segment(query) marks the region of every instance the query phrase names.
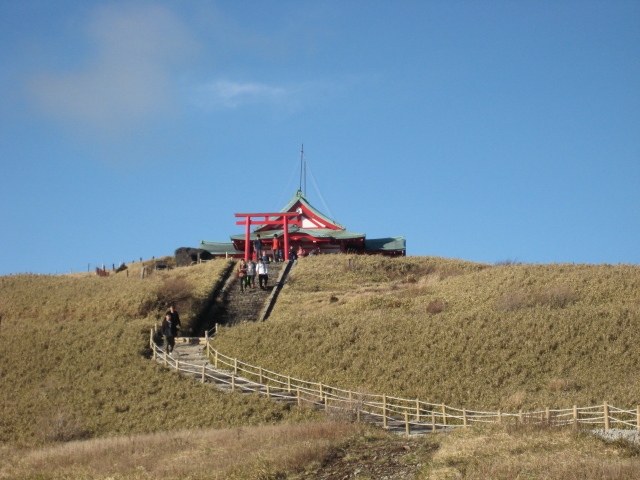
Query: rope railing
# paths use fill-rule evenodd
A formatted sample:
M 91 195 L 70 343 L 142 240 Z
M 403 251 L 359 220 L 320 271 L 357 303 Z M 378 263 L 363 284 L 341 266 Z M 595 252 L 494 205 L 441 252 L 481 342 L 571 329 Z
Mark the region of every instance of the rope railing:
M 640 405 L 633 409 L 622 409 L 604 402 L 600 405 L 559 409 L 547 409 L 528 412 L 490 412 L 457 408 L 446 405 L 386 395 L 352 391 L 318 382 L 313 382 L 286 375 L 227 356 L 213 347 L 207 334 L 204 343 L 205 354 L 212 366 L 206 365 L 201 366 L 182 361 L 169 355 L 155 344 L 152 329 L 150 343 L 154 359 L 160 358 L 164 366 L 170 369 L 192 375 L 204 383 L 209 381 L 227 385 L 232 390 L 259 392 L 268 396 L 296 402 L 299 406 L 304 402 L 326 410 L 337 409 L 354 412 L 359 421 L 363 416 L 382 424 L 384 428 L 404 426 L 406 433 L 442 430 L 491 423 L 514 421 L 521 424 L 544 425 L 555 427 L 587 425 L 592 428 L 600 426 L 607 430 L 614 428 L 636 429 L 640 432 Z

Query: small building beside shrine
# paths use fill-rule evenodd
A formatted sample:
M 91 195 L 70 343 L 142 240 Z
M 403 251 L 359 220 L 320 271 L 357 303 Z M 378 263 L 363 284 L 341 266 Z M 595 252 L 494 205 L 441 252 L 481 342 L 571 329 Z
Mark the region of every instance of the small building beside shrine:
M 356 254 L 375 254 L 393 257 L 406 255 L 406 245 L 405 238 L 401 236 L 372 239 L 367 239 L 365 233 L 349 231 L 342 225 L 326 216 L 310 204 L 302 192 L 298 190 L 280 213 L 298 213 L 288 223 L 288 237 L 289 245 L 296 251 L 301 247 L 306 255 L 315 254 L 347 253 Z M 201 252 L 205 252 L 213 258 L 226 257 L 242 258 L 245 254 L 246 234 L 238 234 L 230 236 L 231 242 L 215 242 L 202 240 L 198 248 Z M 284 232 L 283 227 L 279 225 L 263 225 L 257 227 L 250 233 L 249 238 L 252 243 L 256 241 L 259 235 L 265 250 L 271 251 L 273 239 L 278 238 L 282 249 Z M 273 220 L 278 221 L 278 217 L 274 215 Z

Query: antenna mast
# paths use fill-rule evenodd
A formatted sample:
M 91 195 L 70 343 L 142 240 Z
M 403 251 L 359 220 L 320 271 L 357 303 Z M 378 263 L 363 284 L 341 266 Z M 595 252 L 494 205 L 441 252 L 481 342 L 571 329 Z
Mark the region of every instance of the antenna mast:
M 300 180 L 299 189 L 306 197 L 306 161 L 304 157 L 304 146 L 302 143 L 300 158 Z M 304 184 L 304 188 L 303 190 L 303 186 Z

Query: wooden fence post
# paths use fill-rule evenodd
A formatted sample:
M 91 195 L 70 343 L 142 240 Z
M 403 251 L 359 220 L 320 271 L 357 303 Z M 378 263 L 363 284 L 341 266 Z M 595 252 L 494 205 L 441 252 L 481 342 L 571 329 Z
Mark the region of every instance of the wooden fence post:
M 446 412 L 446 408 L 445 404 L 442 404 L 441 409 L 442 409 L 443 425 L 445 426 L 447 425 Z
M 435 411 L 433 409 L 431 412 L 432 427 L 432 431 L 435 431 L 436 429 L 435 415 Z
M 410 429 L 409 416 L 408 412 L 405 412 L 404 417 L 405 415 L 405 432 L 407 436 L 410 436 Z
M 320 398 L 319 402 L 322 403 L 323 401 L 324 396 L 323 391 L 323 386 L 321 382 L 319 384 L 319 398 Z
M 167 355 L 166 349 L 165 348 L 164 355 L 164 366 L 166 367 L 168 366 Z
M 237 362 L 238 364 L 237 358 L 234 358 L 234 375 L 236 375 L 237 377 L 238 371 L 238 367 Z
M 270 387 L 267 383 L 266 388 L 266 394 L 268 398 L 271 398 Z
M 416 399 L 416 422 L 420 422 L 421 420 L 420 403 L 419 399 Z
M 206 357 L 207 361 L 210 361 L 210 346 L 208 338 L 207 337 L 206 344 Z
M 498 410 L 497 413 L 497 417 L 498 423 L 502 423 L 502 414 L 501 410 Z
M 154 332 L 153 329 L 150 329 L 150 348 L 154 349 L 153 348 L 153 336 Z
M 546 407 L 545 410 L 545 417 L 547 425 L 548 426 L 550 426 L 551 418 L 550 414 L 550 410 L 549 407 Z
M 214 352 L 214 366 L 217 370 L 218 368 L 218 352 L 216 349 Z
M 298 407 L 302 406 L 301 405 L 301 402 L 300 389 L 298 388 L 296 388 L 296 392 L 297 402 Z
M 259 367 L 259 383 L 262 384 L 263 382 L 263 376 L 262 367 Z
M 176 372 L 179 372 L 179 361 L 177 358 L 175 361 L 175 366 Z
M 579 421 L 578 416 L 578 410 L 577 405 L 574 405 L 573 408 L 573 415 L 574 427 L 577 428 L 578 426 Z
M 387 411 L 386 398 L 386 394 L 382 394 L 382 406 L 383 424 L 383 428 L 387 428 Z
M 610 428 L 609 409 L 608 403 L 604 400 L 603 405 L 604 415 L 605 429 L 607 432 Z
M 520 424 L 523 424 L 524 422 L 523 414 L 523 410 L 521 408 L 519 411 L 519 415 L 518 417 Z
M 289 376 L 287 376 L 287 390 L 290 395 L 291 392 L 291 377 Z
M 202 366 L 202 370 L 201 383 L 203 383 L 204 385 L 206 376 L 205 371 L 206 366 L 204 363 Z
M 236 391 L 235 390 L 235 376 L 232 375 L 231 378 L 231 382 L 232 392 Z

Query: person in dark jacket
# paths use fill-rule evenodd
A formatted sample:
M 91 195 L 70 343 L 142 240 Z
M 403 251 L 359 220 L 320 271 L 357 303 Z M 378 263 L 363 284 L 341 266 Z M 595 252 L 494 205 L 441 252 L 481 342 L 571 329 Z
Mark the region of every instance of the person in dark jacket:
M 254 245 L 256 256 L 256 260 L 260 259 L 262 257 L 262 253 L 263 247 L 261 238 L 259 233 L 254 243 Z
M 175 304 L 170 304 L 169 309 L 166 313 L 166 315 L 170 315 L 171 319 L 171 326 L 173 334 L 173 338 L 178 336 L 178 328 L 181 328 L 181 324 L 179 314 L 175 308 Z
M 171 315 L 168 311 L 162 324 L 162 333 L 165 338 L 165 345 L 167 353 L 170 355 L 172 354 L 175 345 L 175 341 L 171 319 Z

